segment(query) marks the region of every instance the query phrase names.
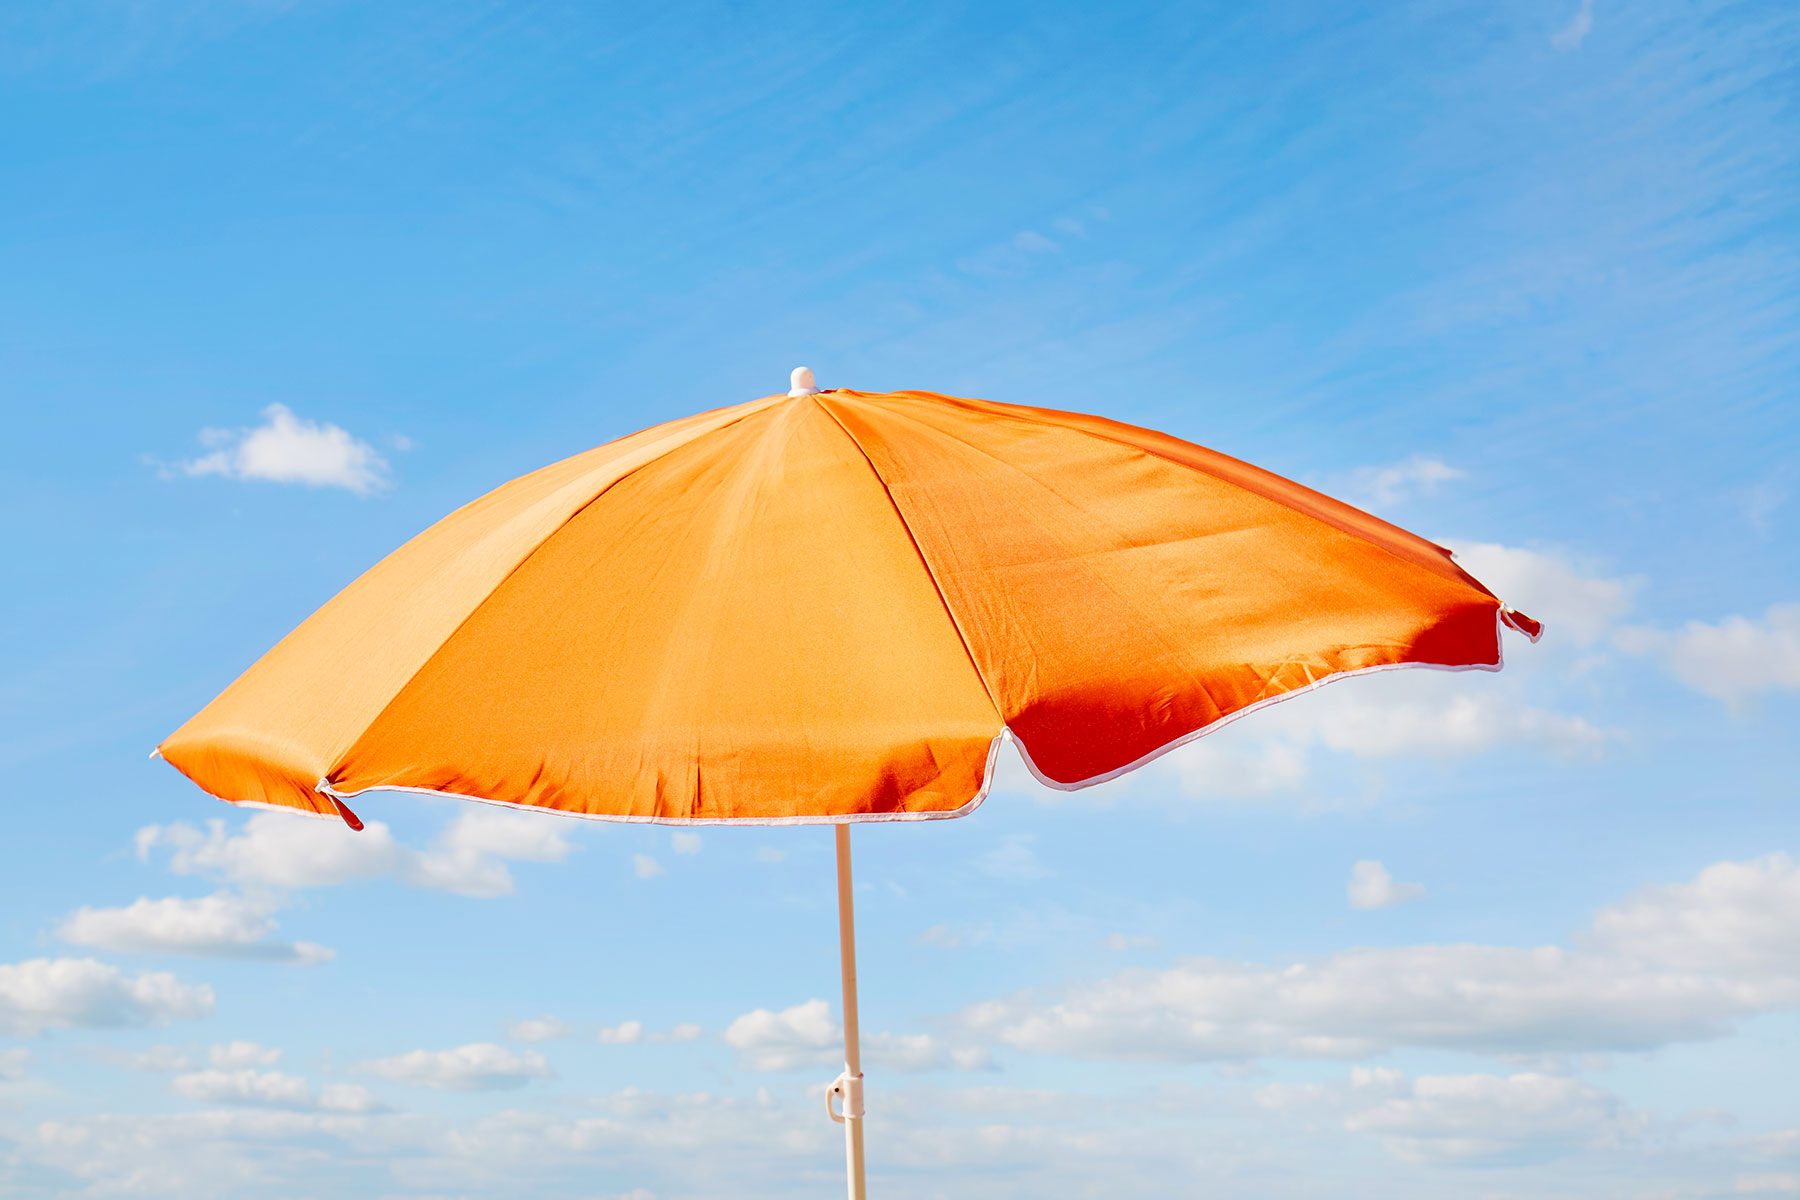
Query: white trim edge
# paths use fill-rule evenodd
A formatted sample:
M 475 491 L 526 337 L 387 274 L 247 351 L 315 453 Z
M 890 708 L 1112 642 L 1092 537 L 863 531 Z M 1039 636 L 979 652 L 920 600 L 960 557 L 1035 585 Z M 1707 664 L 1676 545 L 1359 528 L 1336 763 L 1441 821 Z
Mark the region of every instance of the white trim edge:
M 781 826 L 849 824 L 950 819 L 965 816 L 979 808 L 990 793 L 1000 746 L 1013 737 L 1005 727 L 990 742 L 980 789 L 969 801 L 952 810 L 751 818 L 693 818 L 594 813 L 552 808 L 428 788 L 400 785 L 376 785 L 355 791 L 339 791 L 322 778 L 313 790 L 341 804 L 351 799 L 378 792 L 409 793 L 496 805 L 510 809 L 537 812 L 578 819 L 627 824 L 733 826 Z

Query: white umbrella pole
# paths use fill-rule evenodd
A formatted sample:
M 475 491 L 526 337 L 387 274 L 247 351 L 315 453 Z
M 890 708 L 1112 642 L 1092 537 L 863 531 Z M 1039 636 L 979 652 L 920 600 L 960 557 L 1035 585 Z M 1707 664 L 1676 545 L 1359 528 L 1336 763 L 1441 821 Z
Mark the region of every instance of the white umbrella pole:
M 848 823 L 840 823 L 835 826 L 838 906 L 845 1051 L 845 1071 L 833 1084 L 827 1098 L 827 1109 L 845 1128 L 848 1200 L 866 1200 L 863 1130 L 863 1081 L 860 1059 L 851 860 Z M 834 1096 L 842 1103 L 841 1113 L 831 1105 Z

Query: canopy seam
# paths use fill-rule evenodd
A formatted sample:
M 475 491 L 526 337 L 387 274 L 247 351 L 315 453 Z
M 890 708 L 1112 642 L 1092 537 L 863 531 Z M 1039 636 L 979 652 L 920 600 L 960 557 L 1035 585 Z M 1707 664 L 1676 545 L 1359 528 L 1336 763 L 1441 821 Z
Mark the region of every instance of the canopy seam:
M 968 660 L 1004 729 L 1008 718 L 972 649 L 969 638 L 935 573 L 934 569 L 895 498 L 889 485 L 860 441 L 824 401 L 824 394 L 815 394 L 811 398 L 859 453 L 882 492 L 917 556 L 928 580 L 955 632 Z
M 769 397 L 766 402 L 751 408 L 726 422 L 669 447 L 615 477 L 574 509 L 548 533 L 536 541 L 518 561 L 510 567 L 411 673 L 397 687 L 386 703 L 362 728 L 343 751 L 336 756 L 314 788 L 314 792 L 336 800 L 335 789 L 327 790 L 331 775 L 342 763 L 345 756 L 385 715 L 416 680 L 443 652 L 483 607 L 553 539 L 614 488 L 627 479 L 702 439 L 732 427 L 751 417 L 761 414 L 788 397 Z

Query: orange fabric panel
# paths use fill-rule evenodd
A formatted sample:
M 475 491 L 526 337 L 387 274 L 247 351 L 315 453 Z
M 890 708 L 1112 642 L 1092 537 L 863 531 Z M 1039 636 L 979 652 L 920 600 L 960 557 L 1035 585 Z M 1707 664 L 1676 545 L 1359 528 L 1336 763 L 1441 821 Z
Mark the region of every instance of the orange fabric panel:
M 756 401 L 647 430 L 513 481 L 443 519 L 346 588 L 161 746 L 164 757 L 214 795 L 332 813 L 339 807 L 315 782 L 348 796 L 373 788 L 415 788 L 621 819 L 727 821 L 933 816 L 962 812 L 980 792 L 995 736 L 1010 727 L 1045 777 L 1070 785 L 1119 771 L 1220 719 L 1343 672 L 1401 665 L 1498 666 L 1498 601 L 1431 543 L 1276 475 L 1161 434 L 1094 417 L 925 394 L 838 391 Z M 1507 622 L 1535 635 L 1536 622 L 1508 611 Z
M 668 454 L 620 482 L 541 545 L 411 680 L 329 775 L 334 788 L 348 795 L 372 786 L 411 786 L 579 812 L 643 819 L 720 820 L 953 811 L 977 795 L 1001 721 L 882 486 L 859 450 L 809 398 L 763 411 Z
M 402 686 L 519 562 L 575 512 L 616 479 L 671 449 L 786 397 L 772 397 L 643 430 L 514 480 L 446 516 L 359 577 L 242 674 L 231 686 L 160 745 L 161 756 L 206 790 L 228 800 L 277 804 L 327 814 L 338 811 L 330 799 L 315 792 L 315 785 Z
M 883 395 L 837 392 L 819 397 L 863 448 L 882 476 L 958 622 L 986 684 L 1035 766 L 1051 780 L 1071 785 L 1116 771 L 1233 712 L 1338 673 L 1406 662 L 1452 665 L 1497 664 L 1497 602 L 1431 544 L 1273 475 L 1170 439 L 1095 419 L 910 393 Z

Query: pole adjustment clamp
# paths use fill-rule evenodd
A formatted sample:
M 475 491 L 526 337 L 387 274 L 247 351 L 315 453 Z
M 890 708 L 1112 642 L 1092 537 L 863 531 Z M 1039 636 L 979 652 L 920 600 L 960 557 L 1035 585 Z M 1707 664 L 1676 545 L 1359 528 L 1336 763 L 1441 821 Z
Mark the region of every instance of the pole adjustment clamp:
M 864 1078 L 862 1074 L 850 1075 L 846 1069 L 828 1087 L 825 1098 L 828 1113 L 834 1122 L 841 1124 L 848 1118 L 860 1119 L 864 1117 Z

